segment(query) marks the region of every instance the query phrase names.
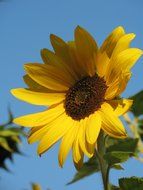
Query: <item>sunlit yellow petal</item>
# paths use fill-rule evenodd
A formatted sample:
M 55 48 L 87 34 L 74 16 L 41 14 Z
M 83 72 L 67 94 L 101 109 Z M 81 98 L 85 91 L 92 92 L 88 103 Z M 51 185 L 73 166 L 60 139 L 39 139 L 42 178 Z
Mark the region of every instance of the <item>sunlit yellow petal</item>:
M 34 130 L 30 132 L 29 136 L 28 137 L 28 143 L 31 144 L 41 140 L 44 135 L 45 135 L 49 128 L 49 126 L 45 125 L 46 126 L 42 126 L 34 127 L 35 131 Z
M 114 59 L 111 59 L 111 61 L 109 65 L 106 78 L 107 84 L 109 84 L 115 80 L 116 80 L 116 78 L 120 76 L 122 72 L 129 72 L 130 70 L 134 65 L 138 59 L 142 56 L 143 52 L 142 50 L 135 48 L 129 48 L 131 49 L 127 49 L 118 54 Z
M 72 126 L 73 128 L 74 120 L 73 120 L 69 117 L 65 115 L 67 114 L 63 114 L 55 120 L 49 124 L 50 127 L 46 134 L 44 135 L 39 144 L 38 149 L 37 151 L 39 155 L 43 154 L 46 151 L 61 138 L 66 134 L 67 131 L 71 129 Z
M 98 111 L 97 113 L 91 115 L 88 120 L 87 124 L 86 135 L 87 141 L 91 144 L 95 143 L 98 137 L 101 127 L 101 118 L 99 113 L 98 115 Z
M 117 43 L 114 50 L 112 55 L 112 59 L 118 55 L 121 51 L 128 49 L 131 42 L 135 37 L 135 34 L 131 33 L 132 34 L 127 34 L 121 37 Z
M 133 103 L 133 100 L 127 99 L 123 99 L 119 100 L 111 100 L 107 102 L 112 106 L 114 113 L 115 113 L 119 116 L 124 114 L 129 110 Z
M 118 41 L 125 33 L 123 27 L 119 26 L 120 27 L 115 28 L 112 32 L 105 40 L 103 44 L 100 49 L 101 52 L 107 51 L 106 52 L 109 57 L 111 57 L 113 51 Z
M 11 92 L 16 98 L 17 96 L 17 98 L 29 103 L 37 105 L 49 105 L 49 106 L 60 102 L 64 100 L 65 98 L 65 93 L 46 93 L 36 92 L 29 90 L 21 88 L 17 88 L 19 89 L 15 89 L 11 90 Z
M 132 73 L 130 72 L 122 72 L 119 79 L 118 92 L 117 90 L 116 96 L 118 96 L 125 90 L 129 80 L 130 80 Z
M 57 117 L 63 113 L 64 113 L 65 109 L 64 110 L 63 104 L 61 104 L 53 108 L 49 109 L 48 110 L 33 114 L 28 114 L 30 115 L 23 116 L 16 118 L 15 118 L 13 122 L 19 125 L 28 127 L 32 127 L 44 125 L 52 121 L 57 118 Z
M 110 100 L 114 98 L 119 96 L 125 89 L 131 76 L 131 72 L 123 72 L 117 77 L 115 78 L 117 79 L 113 78 L 115 79 L 108 85 L 108 89 L 106 90 L 105 97 L 106 100 Z
M 82 154 L 82 152 L 81 148 L 80 148 L 78 139 L 76 138 L 73 144 L 73 159 L 75 163 L 77 163 L 81 160 L 82 156 L 81 152 Z
M 85 154 L 89 157 L 89 158 L 93 156 L 93 151 L 92 153 L 90 147 L 87 146 L 88 143 L 86 137 L 86 130 L 88 122 L 88 118 L 84 118 L 86 119 L 80 121 L 79 129 L 78 133 L 77 138 L 79 142 L 79 145 L 81 149 L 84 153 Z
M 58 156 L 59 160 L 59 163 L 61 167 L 62 167 L 69 152 L 72 147 L 72 146 L 77 134 L 78 128 L 77 124 L 76 123 L 78 122 L 74 122 L 73 125 L 73 126 L 65 135 L 62 139 L 59 151 L 59 158 Z
M 114 112 L 112 107 L 107 103 L 104 103 L 101 108 L 100 110 L 100 114 L 102 119 L 102 128 L 105 132 L 106 133 L 111 136 L 118 138 L 125 138 L 127 136 L 126 133 L 125 129 L 122 123 Z
M 121 78 L 117 77 L 116 80 L 111 83 L 108 87 L 105 94 L 105 99 L 107 100 L 114 99 L 112 98 L 116 97 L 117 93 L 119 89 L 120 79 Z

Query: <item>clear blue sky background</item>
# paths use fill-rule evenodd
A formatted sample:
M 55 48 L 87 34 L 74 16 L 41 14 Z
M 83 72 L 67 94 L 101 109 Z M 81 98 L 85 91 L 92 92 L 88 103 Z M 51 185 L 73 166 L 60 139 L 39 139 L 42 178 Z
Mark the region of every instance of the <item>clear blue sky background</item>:
M 41 62 L 39 50 L 45 47 L 51 48 L 49 41 L 50 32 L 56 34 L 67 40 L 71 40 L 73 37 L 73 30 L 78 25 L 85 27 L 97 40 L 99 44 L 100 44 L 111 30 L 117 26 L 120 25 L 124 26 L 127 32 L 135 32 L 137 36 L 132 45 L 143 48 L 143 4 L 142 0 L 59 0 L 3 0 L 0 4 L 0 106 L 0 113 L 1 123 L 7 120 L 7 105 L 10 104 L 15 116 L 23 115 L 32 112 L 40 111 L 42 108 L 32 106 L 20 101 L 16 100 L 9 92 L 11 88 L 21 87 L 25 86 L 22 80 L 22 77 L 24 73 L 23 64 L 29 62 Z M 69 157 L 63 169 L 59 169 L 57 159 L 58 145 L 40 158 L 36 154 L 36 145 L 28 145 L 25 139 L 24 139 L 20 149 L 27 155 L 23 156 L 16 155 L 14 158 L 14 164 L 12 164 L 8 161 L 7 163 L 12 172 L 11 174 L 0 170 L 0 190 L 22 190 L 30 188 L 30 182 L 39 182 L 44 190 L 48 187 L 52 190 L 87 190 L 91 189 L 98 190 L 102 190 L 101 180 L 99 174 L 94 175 L 71 186 L 64 186 L 72 177 L 75 172 L 72 162 L 71 157 Z M 111 181 L 116 184 L 118 177 L 125 176 L 130 176 L 134 175 L 143 176 L 143 164 L 131 159 L 128 163 L 124 164 L 125 170 L 120 172 L 114 171 L 111 172 Z M 133 76 L 124 95 L 126 97 L 137 92 L 143 88 L 143 81 L 142 77 L 143 69 L 143 60 L 140 60 L 133 70 Z

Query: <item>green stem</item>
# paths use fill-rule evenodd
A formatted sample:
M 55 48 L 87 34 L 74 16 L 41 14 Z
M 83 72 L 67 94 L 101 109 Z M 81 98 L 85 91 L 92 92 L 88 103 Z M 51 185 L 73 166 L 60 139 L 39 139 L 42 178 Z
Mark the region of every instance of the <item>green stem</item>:
M 109 174 L 110 168 L 107 163 L 104 159 L 103 157 L 105 153 L 105 148 L 104 135 L 103 131 L 101 131 L 97 141 L 97 149 L 96 153 L 99 161 L 101 172 L 103 182 L 104 190 L 109 190 L 109 181 L 108 183 L 109 179 Z

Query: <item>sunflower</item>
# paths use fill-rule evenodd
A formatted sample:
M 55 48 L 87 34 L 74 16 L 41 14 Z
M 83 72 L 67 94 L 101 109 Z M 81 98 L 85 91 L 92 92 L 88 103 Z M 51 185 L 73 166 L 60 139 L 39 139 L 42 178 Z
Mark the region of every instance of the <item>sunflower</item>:
M 57 141 L 61 140 L 59 151 L 59 164 L 62 167 L 69 152 L 72 149 L 73 160 L 76 167 L 78 168 L 82 165 L 84 154 L 91 158 L 94 153 L 97 139 L 101 130 L 102 130 L 109 135 L 116 138 L 125 138 L 127 135 L 124 127 L 119 117 L 129 110 L 132 104 L 132 100 L 128 99 L 121 99 L 120 94 L 124 91 L 131 76 L 131 69 L 135 63 L 143 53 L 142 50 L 135 48 L 130 48 L 130 42 L 134 39 L 135 35 L 132 33 L 126 34 L 122 26 L 116 27 L 106 39 L 99 49 L 96 42 L 93 38 L 86 30 L 78 26 L 75 30 L 75 36 L 74 41 L 65 42 L 60 38 L 52 34 L 50 37 L 54 52 L 47 49 L 42 49 L 41 54 L 44 64 L 34 63 L 25 64 L 26 75 L 24 76 L 24 80 L 28 87 L 29 88 L 22 88 L 14 89 L 11 91 L 14 96 L 21 100 L 35 105 L 46 106 L 46 110 L 38 113 L 31 114 L 14 119 L 14 123 L 27 127 L 31 127 L 28 139 L 29 144 L 39 141 L 38 150 L 38 154 L 41 155 L 54 145 Z

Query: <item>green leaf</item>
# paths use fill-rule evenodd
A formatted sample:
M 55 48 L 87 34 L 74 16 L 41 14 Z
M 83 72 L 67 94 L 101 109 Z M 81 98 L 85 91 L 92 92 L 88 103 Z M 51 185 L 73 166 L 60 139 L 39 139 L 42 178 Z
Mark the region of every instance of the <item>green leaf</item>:
M 115 164 L 111 167 L 114 169 L 119 170 L 124 170 L 124 168 L 119 164 Z
M 136 139 L 132 138 L 120 139 L 116 139 L 112 138 L 112 139 L 114 142 L 114 144 L 109 146 L 107 149 L 107 152 L 117 151 L 130 152 L 135 154 L 136 152 L 137 154 L 137 149 L 138 141 L 137 137 Z
M 16 153 L 21 154 L 18 144 L 21 142 L 20 137 L 22 136 L 26 136 L 24 132 L 22 127 L 15 127 L 12 123 L 13 118 L 12 113 L 9 109 L 9 117 L 8 122 L 5 123 L 0 126 L 0 168 L 2 168 L 8 171 L 9 171 L 6 165 L 5 161 L 8 159 L 12 161 L 13 161 L 13 155 Z
M 123 178 L 119 179 L 119 185 L 121 189 L 122 190 L 143 190 L 143 178 L 133 177 L 129 178 Z
M 138 120 L 138 133 L 140 136 L 141 140 L 143 140 L 143 119 L 139 119 L 141 120 Z
M 0 146 L 7 150 L 7 151 L 12 152 L 13 151 L 10 147 L 7 140 L 5 138 L 1 137 L 0 138 Z
M 134 101 L 132 106 L 131 109 L 132 113 L 137 117 L 143 114 L 143 90 L 133 96 L 129 98 L 132 99 Z
M 112 138 L 112 143 L 111 142 L 111 138 L 108 140 L 110 140 L 110 144 L 107 148 L 106 153 L 104 156 L 104 158 L 107 162 L 109 165 L 113 167 L 115 163 L 116 164 L 121 163 L 127 161 L 131 156 L 135 156 L 137 153 L 137 151 L 138 139 L 128 138 L 120 140 L 122 139 L 116 139 Z
M 10 129 L 6 129 L 8 130 L 4 130 L 0 131 L 0 136 L 6 137 L 13 136 L 18 136 L 19 134 L 19 132 L 18 131 L 14 131 Z
M 88 160 L 88 161 L 84 163 L 81 169 L 77 172 L 72 180 L 73 181 L 70 181 L 67 185 L 74 183 L 77 181 L 82 179 L 96 172 L 100 171 L 100 168 L 99 163 L 96 156 L 93 156 L 93 157 Z
M 109 152 L 104 155 L 104 158 L 110 166 L 113 166 L 115 164 L 124 162 L 128 160 L 130 156 L 129 156 L 131 152 L 116 151 L 112 152 Z

